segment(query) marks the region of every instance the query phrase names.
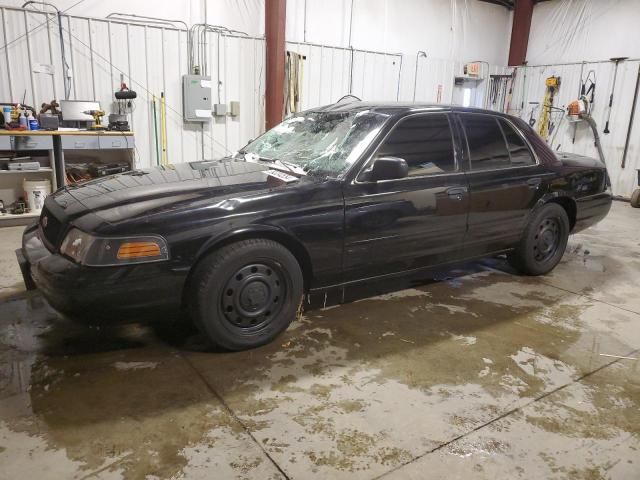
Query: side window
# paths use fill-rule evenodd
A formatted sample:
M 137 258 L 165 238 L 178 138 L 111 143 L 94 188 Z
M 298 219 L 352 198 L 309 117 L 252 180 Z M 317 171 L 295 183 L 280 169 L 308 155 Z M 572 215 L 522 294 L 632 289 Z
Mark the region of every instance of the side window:
M 512 166 L 522 166 L 533 165 L 535 162 L 530 151 L 522 137 L 515 131 L 511 124 L 503 119 L 500 119 L 499 121 L 505 135 L 509 152 L 511 157 L 511 162 Z
M 470 152 L 471 170 L 480 170 L 510 167 L 510 158 L 506 147 L 505 140 L 496 117 L 488 115 L 476 114 L 462 114 L 461 120 L 465 130 Z
M 379 148 L 376 157 L 391 156 L 402 158 L 407 162 L 409 169 L 408 176 L 414 176 L 445 173 L 456 171 L 452 135 L 448 119 L 446 114 L 433 113 L 417 116 L 413 116 L 401 121 L 392 131 Z

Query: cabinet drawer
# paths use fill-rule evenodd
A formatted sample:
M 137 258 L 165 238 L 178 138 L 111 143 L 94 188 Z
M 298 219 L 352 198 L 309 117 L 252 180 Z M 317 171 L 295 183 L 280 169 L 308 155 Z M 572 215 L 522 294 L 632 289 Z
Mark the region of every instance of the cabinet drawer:
M 135 144 L 134 137 L 130 136 L 100 136 L 99 139 L 100 149 L 125 149 L 134 148 Z
M 52 150 L 52 136 L 13 136 L 13 148 L 16 150 Z
M 9 136 L 0 136 L 0 150 L 10 150 L 12 149 L 11 145 L 11 141 Z
M 69 135 L 61 135 L 61 142 L 63 150 L 74 150 L 95 149 L 99 149 L 99 141 L 97 136 Z

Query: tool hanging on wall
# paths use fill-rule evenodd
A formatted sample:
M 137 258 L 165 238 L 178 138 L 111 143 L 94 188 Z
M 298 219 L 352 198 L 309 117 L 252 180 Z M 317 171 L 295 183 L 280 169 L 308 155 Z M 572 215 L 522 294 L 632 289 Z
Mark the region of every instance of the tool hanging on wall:
M 307 56 L 291 51 L 286 51 L 285 74 L 285 117 L 293 113 L 300 111 L 302 98 L 304 62 Z
M 532 127 L 536 124 L 535 113 L 540 105 L 539 102 L 529 102 L 529 104 L 533 106 L 532 107 L 530 111 L 530 115 L 529 117 L 528 124 Z
M 604 134 L 610 134 L 609 126 L 611 115 L 613 102 L 619 64 L 623 61 L 627 60 L 629 57 L 615 57 L 610 60 L 615 63 L 613 80 L 612 87 L 610 95 L 608 112 L 604 130 L 603 131 Z
M 166 118 L 166 105 L 164 92 L 161 92 L 160 105 L 160 117 L 161 139 L 161 146 L 162 150 L 161 163 L 163 165 L 168 165 L 167 152 L 167 141 Z
M 581 71 L 581 75 L 579 93 L 579 100 L 584 102 L 587 114 L 590 115 L 594 104 L 596 83 L 596 75 L 595 70 L 590 70 L 587 74 L 586 78 L 583 79 Z M 572 143 L 575 144 L 578 122 L 575 122 L 572 140 Z
M 413 101 L 415 102 L 416 98 L 417 84 L 418 73 L 419 61 L 420 57 L 424 57 L 426 59 L 428 58 L 426 52 L 419 50 L 416 55 L 415 66 L 414 76 L 413 95 Z M 353 58 L 351 62 L 353 65 Z M 350 92 L 351 94 L 351 90 L 350 88 Z
M 116 131 L 130 131 L 128 117 L 134 110 L 134 104 L 133 100 L 137 97 L 137 93 L 129 88 L 124 81 L 124 74 L 121 73 L 120 78 L 120 89 L 115 92 L 114 95 L 116 100 L 115 104 L 118 112 L 109 114 L 109 120 L 108 129 Z
M 502 75 L 494 74 L 489 76 L 488 95 L 485 99 L 486 101 L 485 108 L 489 108 L 497 111 L 504 112 L 507 99 L 507 95 L 509 82 L 513 80 L 513 75 Z
M 545 84 L 546 88 L 540 116 L 538 122 L 538 132 L 543 139 L 547 140 L 549 136 L 553 131 L 555 126 L 552 120 L 553 103 L 560 86 L 561 81 L 560 77 L 552 76 L 545 79 Z
M 639 64 L 635 87 L 630 116 L 629 120 L 624 150 L 622 159 L 621 164 L 621 168 L 624 169 L 626 165 L 626 160 L 628 152 L 631 134 L 632 132 L 634 121 L 636 107 L 640 86 L 640 66 Z

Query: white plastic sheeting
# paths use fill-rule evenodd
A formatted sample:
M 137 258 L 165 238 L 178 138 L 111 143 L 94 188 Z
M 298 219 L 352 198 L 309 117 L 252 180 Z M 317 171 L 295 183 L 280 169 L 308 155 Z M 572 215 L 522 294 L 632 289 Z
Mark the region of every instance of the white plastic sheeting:
M 637 23 L 640 18 L 640 0 L 555 0 L 550 2 L 541 2 L 536 4 L 533 13 L 527 56 L 530 65 L 604 60 L 613 57 L 626 56 L 632 58 L 640 58 L 640 30 Z

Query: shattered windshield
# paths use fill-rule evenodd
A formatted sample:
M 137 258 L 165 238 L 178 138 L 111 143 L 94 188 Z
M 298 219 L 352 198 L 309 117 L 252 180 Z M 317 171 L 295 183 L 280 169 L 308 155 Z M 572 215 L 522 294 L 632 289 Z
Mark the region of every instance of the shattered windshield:
M 322 172 L 336 177 L 346 171 L 369 145 L 387 119 L 387 115 L 366 111 L 359 112 L 305 112 L 287 119 L 246 146 L 240 153 L 252 153 L 265 160 L 287 162 L 301 167 L 310 172 Z

